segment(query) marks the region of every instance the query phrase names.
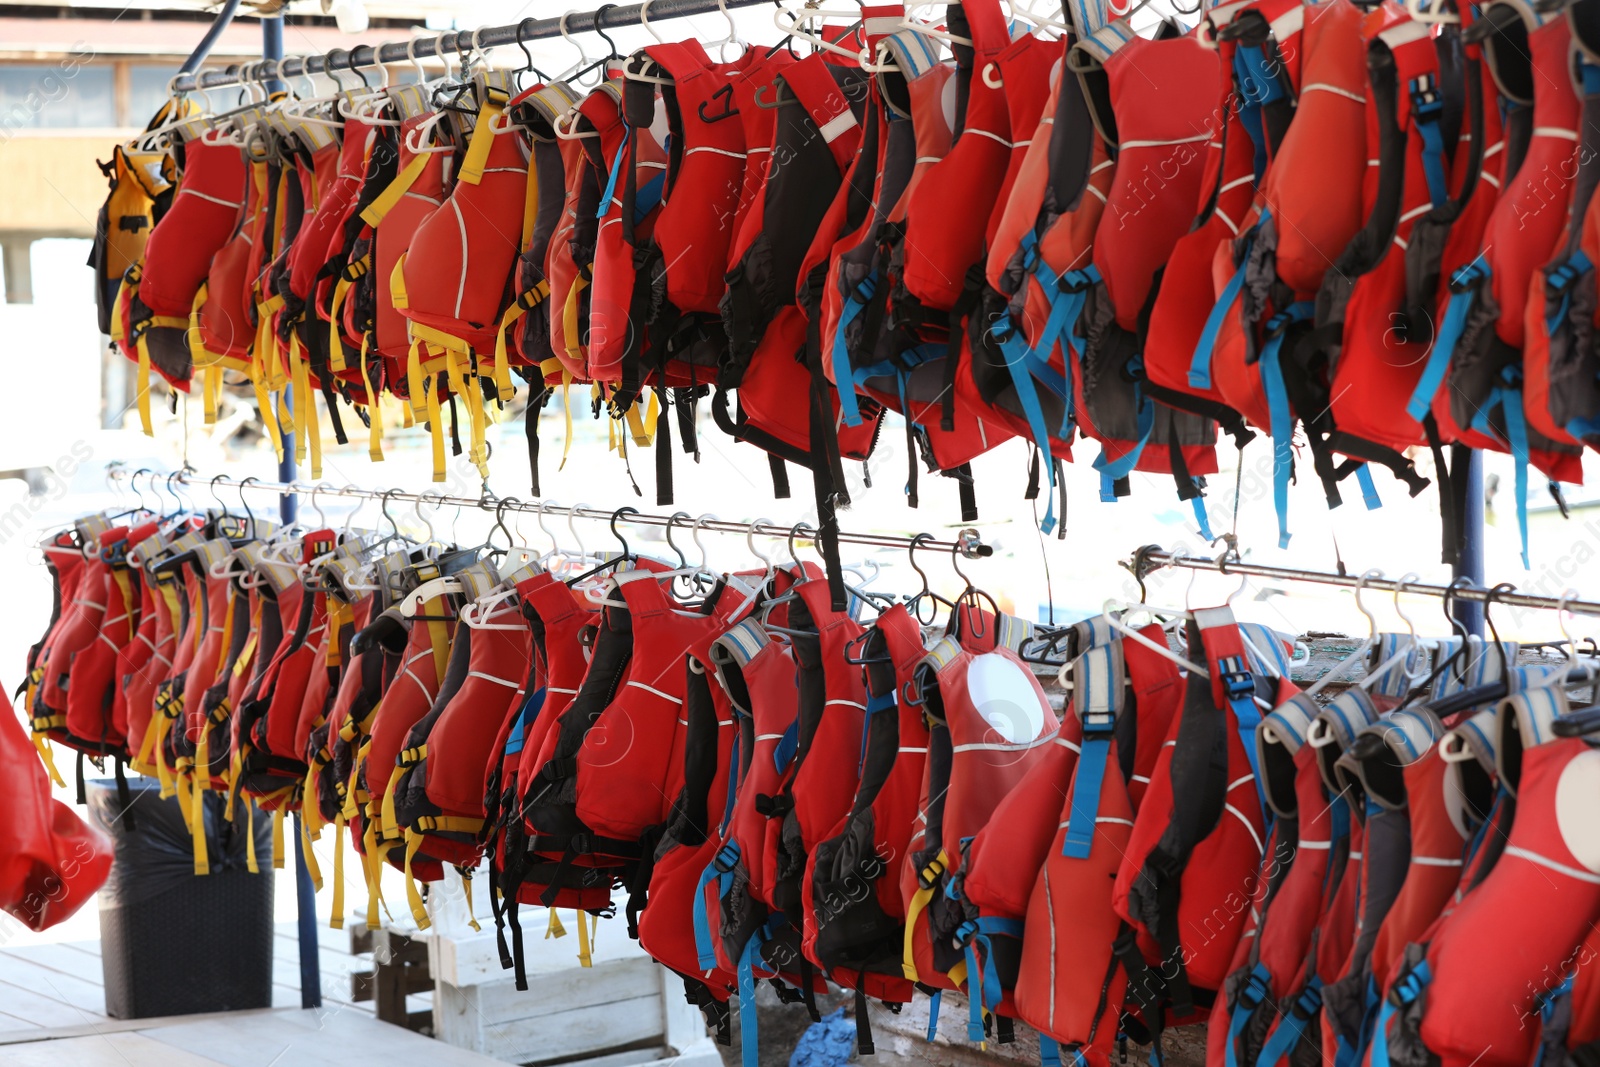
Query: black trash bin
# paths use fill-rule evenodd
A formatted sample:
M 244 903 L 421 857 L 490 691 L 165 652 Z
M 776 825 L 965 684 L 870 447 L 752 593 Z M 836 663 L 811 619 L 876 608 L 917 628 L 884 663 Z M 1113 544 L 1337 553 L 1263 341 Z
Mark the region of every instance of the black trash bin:
M 210 874 L 195 875 L 193 842 L 176 797 L 160 798 L 158 781 L 130 779 L 132 821 L 119 816 L 123 807 L 115 781 L 88 782 L 88 800 L 94 822 L 113 837 L 115 846 L 112 873 L 100 892 L 100 922 L 107 1015 L 125 1019 L 271 1007 L 274 923 L 271 816 L 238 803 L 232 823 L 225 817 L 226 799 L 210 791 L 202 795 Z M 252 814 L 260 874 L 248 872 L 246 831 Z

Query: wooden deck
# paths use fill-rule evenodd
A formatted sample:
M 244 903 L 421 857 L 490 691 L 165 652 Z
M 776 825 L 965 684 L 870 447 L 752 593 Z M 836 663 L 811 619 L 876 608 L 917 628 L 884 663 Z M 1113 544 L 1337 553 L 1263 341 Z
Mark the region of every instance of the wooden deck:
M 452 1047 L 375 1019 L 372 1002 L 354 1003 L 351 974 L 371 968 L 370 958 L 350 954 L 348 934 L 322 927 L 320 949 L 323 1008 L 300 1010 L 299 963 L 295 924 L 279 923 L 275 937 L 272 1009 L 139 1020 L 114 1020 L 106 1016 L 99 941 L 58 942 L 0 948 L 0 1063 L 8 1067 L 285 1067 L 302 1064 L 347 1067 L 391 1067 L 400 1062 L 424 1062 L 445 1067 L 503 1067 L 499 1061 Z M 410 997 L 413 1010 L 428 1008 L 429 995 Z

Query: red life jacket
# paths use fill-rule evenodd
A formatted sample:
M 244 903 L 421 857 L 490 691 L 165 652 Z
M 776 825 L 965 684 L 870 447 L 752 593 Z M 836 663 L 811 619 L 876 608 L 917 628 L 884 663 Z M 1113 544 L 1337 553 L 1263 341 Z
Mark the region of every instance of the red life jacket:
M 1092 1064 L 1106 1063 L 1121 1013 L 1125 978 L 1112 953 L 1120 925 L 1110 895 L 1120 854 L 1182 692 L 1180 678 L 1170 662 L 1119 638 L 1093 619 L 1068 651 L 1072 658 L 1074 705 L 1042 758 L 1000 805 L 972 843 L 959 891 L 969 904 L 968 941 L 983 950 L 983 984 L 992 987 L 980 998 L 994 1013 L 1017 1016 L 1041 1031 L 1047 1059 L 1065 1049 Z M 1065 952 L 1084 965 L 1064 973 L 1057 963 Z M 1146 635 L 1164 641 L 1160 627 L 1149 627 Z M 968 961 L 969 990 L 978 955 Z M 981 1030 L 981 1019 L 974 1018 L 969 1029 Z
M 928 732 L 923 717 L 903 702 L 914 684 L 914 674 L 925 653 L 917 621 L 899 604 L 879 616 L 858 644 L 865 688 L 865 718 L 860 761 L 860 784 L 850 811 L 832 835 L 811 850 L 803 890 L 807 912 L 808 954 L 841 985 L 857 990 L 857 1034 L 865 1034 L 865 998 L 869 995 L 885 1001 L 908 1002 L 913 986 L 903 975 L 905 908 L 893 862 L 907 853 L 927 758 Z
M 446 389 L 466 406 L 471 430 L 469 458 L 487 478 L 486 415 L 475 381 L 480 377 L 492 378 L 496 403 L 503 405 L 513 397 L 510 363 L 498 338 L 507 289 L 521 245 L 517 235 L 528 225 L 530 167 L 520 134 L 514 127 L 497 125 L 509 98 L 509 73 L 474 78 L 472 94 L 478 112 L 459 170 L 442 205 L 418 224 L 395 268 L 404 291 L 403 306 L 416 372 L 443 376 L 435 391 Z M 436 419 L 432 424 L 436 481 L 442 477 L 443 427 Z M 424 345 L 431 358 L 420 356 Z
M 596 214 L 600 193 L 606 177 L 598 174 L 585 145 L 589 137 L 579 138 L 576 134 L 593 134 L 592 124 L 575 105 L 581 98 L 574 95 L 571 103 L 563 104 L 572 89 L 563 85 L 561 95 L 540 105 L 541 118 L 551 120 L 553 131 L 562 129 L 561 116 L 571 114 L 566 126 L 574 134 L 558 141 L 564 168 L 564 197 L 561 212 L 549 244 L 544 270 L 551 287 L 550 314 L 551 346 L 566 375 L 576 382 L 590 381 L 587 360 L 589 294 L 598 225 Z
M 877 421 L 869 418 L 857 427 L 839 426 L 838 393 L 828 388 L 821 356 L 821 294 L 828 256 L 842 229 L 849 224 L 851 182 L 859 171 L 864 182 L 872 170 L 860 158 L 862 73 L 815 54 L 782 67 L 769 92 L 776 99 L 775 126 L 764 183 L 751 200 L 733 245 L 720 316 L 729 341 L 729 357 L 720 376 L 712 413 L 723 430 L 770 453 L 776 495 L 789 494 L 784 460 L 812 470 L 825 527 L 835 507 L 845 504 L 842 459 L 866 459 L 876 441 Z M 728 411 L 728 390 L 737 390 L 737 409 Z M 805 405 L 794 402 L 801 394 L 809 398 Z
M 1449 787 L 1448 766 L 1432 743 L 1416 755 L 1405 730 L 1389 734 L 1384 721 L 1367 728 L 1363 735 L 1400 742 L 1379 747 L 1363 742 L 1372 752 L 1361 760 L 1364 791 L 1370 801 L 1363 867 L 1364 900 L 1381 902 L 1381 910 L 1374 916 L 1363 915 L 1360 933 L 1344 975 L 1324 988 L 1323 1052 L 1341 1064 L 1359 1062 L 1371 1037 L 1371 1025 L 1386 981 L 1406 944 L 1421 937 L 1457 886 L 1469 834 L 1464 813 L 1467 797 Z M 1427 712 L 1407 713 L 1412 724 L 1426 723 L 1430 740 L 1443 731 Z M 1395 833 L 1385 832 L 1389 824 L 1397 824 Z M 1355 752 L 1343 758 L 1353 762 Z
M 182 173 L 172 205 L 147 242 L 134 315 L 136 320 L 148 313 L 160 324 L 146 327 L 149 363 L 170 381 L 185 389 L 193 371 L 190 342 L 185 338 L 197 294 L 206 281 L 213 256 L 230 240 L 242 217 L 248 176 L 244 156 L 232 143 L 211 141 L 205 134 L 186 140 L 181 147 Z
M 920 797 L 917 822 L 900 876 L 901 895 L 906 902 L 905 973 L 909 980 L 940 989 L 957 989 L 984 980 L 967 972 L 964 948 L 955 934 L 966 918 L 960 903 L 949 896 L 946 888 L 965 867 L 969 842 L 1035 763 L 1044 761 L 1060 724 L 1033 673 L 1022 664 L 1015 651 L 1032 630 L 1026 622 L 1007 616 L 989 616 L 979 625 L 967 613 L 957 637 L 945 637 L 930 651 L 917 671 L 917 688 L 930 729 L 929 755 Z
M 401 309 L 395 306 L 394 274 L 421 223 L 436 211 L 445 196 L 447 160 L 454 161 L 447 145 L 433 144 L 431 136 L 414 133 L 433 116 L 425 112 L 421 102 L 396 94 L 396 109 L 402 122 L 398 132 L 399 154 L 394 176 L 384 190 L 362 209 L 359 216 L 372 231 L 368 272 L 372 276 L 374 296 L 371 349 L 387 360 L 386 379 L 393 391 L 410 401 L 414 413 L 418 404 L 425 406 L 420 380 L 413 382 L 407 321 Z M 345 332 L 359 343 L 360 333 L 348 319 Z M 420 139 L 429 152 L 416 154 L 409 146 Z M 346 301 L 351 315 L 359 312 Z M 420 351 L 416 375 L 421 376 Z
M 686 999 L 699 1006 L 721 1042 L 727 1044 L 732 1027 L 726 1001 L 738 982 L 732 969 L 701 966 L 700 925 L 684 918 L 707 916 L 702 874 L 718 853 L 738 792 L 740 736 L 733 698 L 721 682 L 713 680 L 720 648 L 726 647 L 726 636 L 711 646 L 708 660 L 692 659 L 687 678 L 685 704 L 684 787 L 674 800 L 671 818 L 661 830 L 659 844 L 641 866 L 648 869 L 648 902 L 630 900 L 629 915 L 637 914 L 637 936 L 644 950 L 683 979 Z
M 1550 725 L 1568 710 L 1563 689 L 1553 686 L 1520 693 L 1499 704 L 1496 753 L 1499 787 L 1516 808 L 1506 840 L 1493 842 L 1493 859 L 1461 902 L 1435 928 L 1425 943 L 1408 945 L 1376 1025 L 1372 1055 L 1373 1067 L 1383 1067 L 1395 1056 L 1417 1053 L 1450 1066 L 1481 1058 L 1495 1064 L 1527 1064 L 1534 1053 L 1536 1033 L 1526 1020 L 1539 1010 L 1540 983 L 1560 976 L 1600 915 L 1600 857 L 1595 849 L 1593 820 L 1584 814 L 1593 797 L 1592 779 L 1600 770 L 1600 755 L 1581 738 L 1554 739 Z M 1498 942 L 1514 947 L 1495 968 L 1478 967 L 1484 945 Z M 1523 906 L 1535 891 L 1545 906 L 1533 910 Z
M 95 516 L 93 520 L 81 520 L 71 529 L 46 537 L 39 546 L 52 584 L 52 613 L 44 635 L 28 649 L 27 676 L 17 695 L 22 698 L 22 708 L 31 720 L 38 712 L 38 695 L 46 676 L 51 649 L 66 620 L 78 611 L 78 592 L 85 570 L 86 561 L 82 546 L 88 539 L 84 533 L 84 523 L 105 526 L 105 520 Z M 60 777 L 54 768 L 46 738 L 39 730 L 33 730 L 33 742 L 46 766 L 52 770 L 52 778 L 59 783 Z
M 119 725 L 114 716 L 114 694 L 122 684 L 116 670 L 122 654 L 133 642 L 139 624 L 141 572 L 128 561 L 131 548 L 153 534 L 158 526 L 154 521 L 135 526 L 116 528 L 100 537 L 100 551 L 106 567 L 105 606 L 94 640 L 71 658 L 71 676 L 66 688 L 64 731 L 58 737 L 81 751 L 116 756 L 120 763 L 127 745 L 126 720 Z
M 1600 934 L 1593 930 L 1571 958 L 1571 970 L 1556 987 L 1540 996 L 1540 1042 L 1533 1067 L 1578 1067 L 1600 1050 L 1600 986 L 1593 963 L 1600 950 Z
M 133 682 L 155 651 L 158 622 L 156 606 L 157 595 L 145 562 L 158 556 L 167 542 L 158 528 L 129 549 L 129 565 L 136 581 L 138 602 L 135 617 L 137 621 L 130 641 L 118 655 L 113 671 L 115 682 L 111 715 L 114 729 L 125 738 L 128 757 L 131 763 L 143 740 L 143 733 L 133 734 L 129 721 L 129 691 Z M 148 711 L 141 718 L 141 725 L 148 725 Z
M 1197 610 L 1188 632 L 1189 659 L 1198 662 L 1204 655 L 1209 679 L 1190 674 L 1183 709 L 1176 719 L 1137 816 L 1115 887 L 1115 908 L 1127 925 L 1117 953 L 1128 973 L 1128 992 L 1152 1034 L 1160 1034 L 1165 1013 L 1182 1020 L 1204 1003 L 1206 992 L 1221 989 L 1246 917 L 1242 908 L 1264 852 L 1262 806 L 1252 762 L 1254 731 L 1261 718 L 1253 697 L 1263 691 L 1230 608 Z
M 1491 33 L 1484 40 L 1501 95 L 1509 105 L 1517 136 L 1524 121 L 1533 125 L 1519 166 L 1508 167 L 1505 187 L 1484 232 L 1483 253 L 1451 278 L 1452 297 L 1441 324 L 1438 341 L 1411 396 L 1408 411 L 1415 419 L 1427 413 L 1442 385 L 1447 387 L 1454 422 L 1503 442 L 1516 461 L 1519 526 L 1525 527 L 1527 467 L 1531 463 L 1555 480 L 1581 480 L 1580 448 L 1566 433 L 1553 440 L 1529 425 L 1522 353 L 1526 338 L 1526 305 L 1537 271 L 1558 251 L 1577 174 L 1580 105 L 1570 77 L 1571 32 L 1566 18 L 1524 14 L 1515 7 L 1488 8 L 1483 14 Z M 1525 35 L 1531 63 L 1509 42 Z
M 378 593 L 367 593 L 349 602 L 349 618 L 341 633 L 341 662 L 338 680 L 331 688 L 322 722 L 315 725 L 309 734 L 306 753 L 308 769 L 306 794 L 302 802 L 314 804 L 322 821 L 342 825 L 350 819 L 346 812 L 354 752 L 349 744 L 375 703 L 383 658 L 382 649 L 362 648 L 356 642 L 357 635 L 368 625 L 379 602 Z M 351 737 L 344 737 L 348 724 Z
M 368 800 L 362 837 L 368 857 L 379 857 L 424 881 L 436 881 L 443 875 L 436 861 L 408 865 L 403 831 L 394 808 L 394 789 L 404 772 L 405 742 L 411 728 L 431 710 L 447 675 L 459 597 L 471 599 L 489 592 L 498 581 L 491 564 L 474 562 L 469 554 L 413 564 L 411 570 L 417 585 L 413 592 L 440 577 L 457 578 L 466 593 L 449 593 L 433 586 L 429 595 L 417 601 L 414 614 L 407 619 L 396 605 L 384 611 L 368 628 L 371 638 L 393 649 L 401 632 L 407 636 L 394 673 L 372 718 L 358 773 Z
M 854 426 L 862 422 L 856 392 L 904 414 L 908 447 L 908 503 L 917 506 L 917 458 L 960 480 L 966 521 L 975 516 L 967 462 L 1008 437 L 999 426 L 985 427 L 971 409 L 959 409 L 953 391 L 965 318 L 977 301 L 977 275 L 970 289 L 960 280 L 980 259 L 989 216 L 951 217 L 942 206 L 977 189 L 994 188 L 999 205 L 1008 193 L 1012 146 L 1008 94 L 999 84 L 1012 84 L 1024 116 L 1023 98 L 1040 97 L 1031 118 L 1036 122 L 1052 48 L 1026 35 L 1013 44 L 997 5 L 983 5 L 982 14 L 964 7 L 953 10 L 955 32 L 965 36 L 970 21 L 975 50 L 959 48 L 955 73 L 931 61 L 913 30 L 882 40 L 900 70 L 873 80 L 868 106 L 866 142 L 874 156 L 873 210 L 858 229 L 836 245 L 822 331 L 825 365 L 840 392 L 843 421 Z M 939 99 L 949 78 L 956 78 L 965 107 L 953 117 L 959 133 L 954 139 Z M 996 83 L 1000 55 L 1007 54 L 1012 81 Z M 934 276 L 951 269 L 958 279 L 953 290 Z M 868 49 L 879 48 L 879 40 L 869 35 Z
M 142 774 L 154 777 L 158 733 L 165 717 L 154 715 L 154 702 L 158 687 L 172 669 L 184 609 L 182 581 L 168 571 L 156 569 L 161 557 L 152 555 L 145 563 L 144 587 L 152 595 L 154 628 L 150 636 L 150 655 L 123 688 L 126 705 L 131 766 Z M 172 549 L 181 553 L 182 537 L 172 543 Z
M 408 764 L 395 788 L 395 810 L 408 837 L 421 836 L 425 853 L 463 868 L 475 866 L 482 853 L 485 782 L 489 753 L 503 723 L 520 709 L 530 673 L 531 634 L 517 603 L 504 599 L 482 612 L 472 603 L 463 609 L 455 635 L 447 678 L 429 714 L 410 729 L 402 762 Z

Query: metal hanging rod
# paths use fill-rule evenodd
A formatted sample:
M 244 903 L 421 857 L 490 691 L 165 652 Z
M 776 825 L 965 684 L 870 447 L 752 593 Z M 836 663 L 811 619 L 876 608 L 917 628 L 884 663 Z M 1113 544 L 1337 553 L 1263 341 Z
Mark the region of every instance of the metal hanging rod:
M 1215 571 L 1231 575 L 1245 575 L 1350 588 L 1388 591 L 1499 605 L 1547 610 L 1566 610 L 1576 614 L 1600 616 L 1600 601 L 1558 598 L 1516 592 L 1509 585 L 1491 588 L 1468 585 L 1442 585 L 1266 565 L 1245 562 L 1227 553 L 1217 557 L 1179 555 L 1149 544 L 1137 550 L 1131 559 L 1122 563 L 1141 583 L 1152 572 L 1162 567 Z
M 582 506 L 570 507 L 546 502 L 524 501 L 514 497 L 476 498 L 429 492 L 384 491 L 348 486 L 341 488 L 297 482 L 266 481 L 222 475 L 206 478 L 184 470 L 165 477 L 151 473 L 152 482 L 161 477 L 192 488 L 225 486 L 242 491 L 246 489 L 277 495 L 309 494 L 313 508 L 318 497 L 370 500 L 474 508 L 499 516 L 511 512 L 532 515 L 559 516 L 660 528 L 693 529 L 724 533 L 788 539 L 799 527 L 779 524 L 770 521 L 740 522 L 717 519 L 674 520 L 669 516 L 629 511 L 625 513 Z M 983 542 L 977 529 L 965 528 L 952 542 L 921 535 L 915 538 L 889 534 L 840 531 L 839 542 L 874 547 L 959 553 L 968 560 L 993 556 L 993 547 Z M 131 486 L 137 473 L 113 466 L 107 475 L 114 480 L 128 478 Z M 818 531 L 808 526 L 809 535 L 814 537 Z
M 368 45 L 318 55 L 231 65 L 225 68 L 176 77 L 169 88 L 176 93 L 321 73 L 398 63 L 451 54 L 562 36 L 562 17 L 524 20 L 520 23 L 455 31 L 376 46 Z M 607 4 L 596 11 L 571 13 L 565 17 L 565 32 L 571 34 L 641 25 L 645 4 L 619 6 Z M 653 0 L 648 4 L 650 21 L 720 12 L 729 9 L 757 6 L 770 0 Z

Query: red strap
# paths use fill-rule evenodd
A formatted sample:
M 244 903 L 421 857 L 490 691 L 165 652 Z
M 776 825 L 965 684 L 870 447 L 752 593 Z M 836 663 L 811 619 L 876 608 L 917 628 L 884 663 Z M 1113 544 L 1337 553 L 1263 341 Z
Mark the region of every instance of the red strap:
M 835 82 L 820 57 L 812 55 L 789 67 L 782 74 L 783 79 L 815 124 L 833 156 L 841 174 L 847 171 L 860 139 L 860 126 L 845 95 Z

